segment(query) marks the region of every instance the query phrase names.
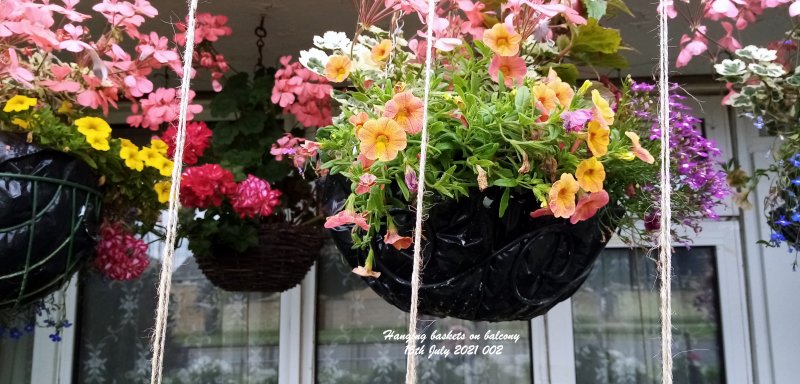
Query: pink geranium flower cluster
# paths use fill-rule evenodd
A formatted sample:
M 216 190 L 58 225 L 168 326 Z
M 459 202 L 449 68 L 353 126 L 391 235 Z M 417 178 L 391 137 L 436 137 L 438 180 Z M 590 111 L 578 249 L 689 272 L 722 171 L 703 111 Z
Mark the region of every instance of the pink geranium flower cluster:
M 280 198 L 282 194 L 279 190 L 271 188 L 267 182 L 252 175 L 248 175 L 247 179 L 237 184 L 232 173 L 217 164 L 206 164 L 186 169 L 182 175 L 180 190 L 181 204 L 186 207 L 203 209 L 211 207 L 219 207 L 226 198 L 230 201 L 232 208 L 243 218 L 252 218 L 272 215 L 276 207 L 280 205 Z
M 154 72 L 169 69 L 181 76 L 181 63 L 175 42 L 154 32 L 140 31 L 146 21 L 158 15 L 157 9 L 147 0 L 99 0 L 90 8 L 106 21 L 106 25 L 91 23 L 92 16 L 78 11 L 80 0 L 3 0 L 0 11 L 0 93 L 16 94 L 20 88 L 42 90 L 41 98 L 55 104 L 65 100 L 83 107 L 102 110 L 105 115 L 123 99 L 130 101 L 132 114 L 128 120 L 131 125 L 154 129 L 165 123 L 173 122 L 177 116 L 177 95 L 172 88 L 156 88 L 149 78 Z M 215 52 L 209 42 L 199 45 L 195 66 L 209 69 L 215 82 L 215 89 L 219 89 L 217 81 L 228 68 L 225 58 Z M 225 25 L 227 18 L 201 13 L 199 32 L 201 41 L 210 42 L 231 34 L 230 28 Z M 201 106 L 194 103 L 190 109 L 190 116 L 203 110 Z
M 282 161 L 286 157 L 292 160 L 292 163 L 295 168 L 303 168 L 306 163 L 317 154 L 319 148 L 319 144 L 313 141 L 302 138 L 295 137 L 291 133 L 287 133 L 271 146 L 270 154 L 274 156 L 277 161 Z
M 320 127 L 332 124 L 331 97 L 332 87 L 324 77 L 320 76 L 304 67 L 298 62 L 292 62 L 292 56 L 283 56 L 280 61 L 283 67 L 275 73 L 275 82 L 272 92 L 271 101 L 283 108 L 283 112 L 295 116 L 300 124 L 306 127 Z
M 788 6 L 789 15 L 793 17 L 800 14 L 800 0 L 702 0 L 698 1 L 688 1 L 676 3 L 672 1 L 665 1 L 665 10 L 670 18 L 675 18 L 679 15 L 688 22 L 691 29 L 691 34 L 683 34 L 680 43 L 681 50 L 676 61 L 677 68 L 685 66 L 695 57 L 708 53 L 715 62 L 720 53 L 726 52 L 733 52 L 742 47 L 741 43 L 734 37 L 734 32 L 744 30 L 758 18 L 767 9 Z M 711 37 L 706 23 L 709 21 L 718 22 L 725 33 L 720 37 Z M 713 48 L 708 45 L 714 43 Z
M 136 279 L 145 271 L 149 264 L 149 259 L 147 255 L 147 246 L 143 240 L 137 238 L 120 223 L 106 223 L 101 226 L 100 233 L 101 238 L 96 247 L 96 257 L 93 262 L 95 267 L 110 279 L 124 281 Z
M 213 133 L 204 122 L 192 122 L 187 124 L 184 150 L 183 157 L 183 162 L 187 165 L 195 165 L 208 147 Z M 168 146 L 167 154 L 172 160 L 176 147 L 175 143 L 178 129 L 174 126 L 170 126 L 161 138 Z
M 193 58 L 195 63 L 211 73 L 212 85 L 213 89 L 218 92 L 223 88 L 219 80 L 220 80 L 225 72 L 229 71 L 229 66 L 223 55 L 216 52 L 210 44 L 217 41 L 220 37 L 232 35 L 232 29 L 227 26 L 228 18 L 223 15 L 213 15 L 208 13 L 198 14 L 196 21 L 195 38 L 195 45 L 207 48 L 196 51 Z M 179 45 L 184 46 L 186 41 L 186 23 L 177 23 L 176 28 L 182 32 L 175 35 L 175 40 Z

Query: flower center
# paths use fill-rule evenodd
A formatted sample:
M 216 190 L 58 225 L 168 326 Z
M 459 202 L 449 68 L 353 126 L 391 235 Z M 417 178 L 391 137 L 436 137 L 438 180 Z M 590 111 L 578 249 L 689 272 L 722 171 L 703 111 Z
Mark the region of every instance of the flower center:
M 508 76 L 511 72 L 511 70 L 509 66 L 501 66 L 500 69 L 504 76 L 508 77 Z
M 504 37 L 499 37 L 496 42 L 496 45 L 499 47 L 505 47 L 509 45 L 509 43 L 508 38 Z
M 383 134 L 378 136 L 377 135 L 376 141 L 377 143 L 384 144 L 388 143 L 390 141 L 388 136 Z

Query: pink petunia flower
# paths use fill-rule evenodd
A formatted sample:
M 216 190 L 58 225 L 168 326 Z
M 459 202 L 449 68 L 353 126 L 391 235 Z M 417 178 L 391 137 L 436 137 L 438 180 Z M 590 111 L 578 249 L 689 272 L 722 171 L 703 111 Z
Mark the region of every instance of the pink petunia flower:
M 365 173 L 359 178 L 359 182 L 356 187 L 355 192 L 358 196 L 369 192 L 372 186 L 376 185 L 377 176 L 369 173 Z
M 575 224 L 581 221 L 587 220 L 595 215 L 599 209 L 605 206 L 609 203 L 609 196 L 607 192 L 603 190 L 586 195 L 579 200 L 573 214 L 570 218 L 570 223 Z
M 390 101 L 386 103 L 383 116 L 394 120 L 409 134 L 416 134 L 421 132 L 423 123 L 423 109 L 424 105 L 421 99 L 415 96 L 409 90 L 395 95 Z
M 524 59 L 518 56 L 501 56 L 495 55 L 492 60 L 489 67 L 489 73 L 492 80 L 498 83 L 499 79 L 499 74 L 502 73 L 504 80 L 504 84 L 508 87 L 512 87 L 517 84 L 522 84 L 523 81 L 527 72 L 527 68 Z

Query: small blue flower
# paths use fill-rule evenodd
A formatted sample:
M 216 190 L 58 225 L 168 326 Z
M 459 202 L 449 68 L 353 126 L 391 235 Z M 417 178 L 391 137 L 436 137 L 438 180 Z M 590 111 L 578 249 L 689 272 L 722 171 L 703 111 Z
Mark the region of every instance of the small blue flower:
M 62 341 L 62 339 L 59 333 L 52 333 L 54 334 L 50 334 L 49 336 L 52 342 L 58 342 Z
M 756 128 L 760 130 L 763 129 L 764 125 L 763 117 L 759 116 L 757 117 L 756 118 L 754 124 Z
M 9 337 L 15 340 L 19 340 L 23 334 L 15 327 L 9 331 Z
M 31 333 L 33 332 L 35 328 L 35 324 L 33 323 L 28 323 L 24 328 L 25 332 L 27 333 Z
M 795 168 L 796 167 L 800 167 L 800 153 L 793 155 L 789 160 Z
M 787 221 L 784 215 L 781 215 L 779 219 L 775 221 L 775 224 L 782 225 L 780 226 L 785 227 L 791 225 L 791 222 Z
M 781 241 L 785 241 L 785 238 L 781 233 L 777 232 L 773 232 L 771 235 L 770 240 L 777 243 L 779 245 Z
M 792 180 L 791 181 L 792 184 L 796 186 L 800 186 L 800 177 L 796 178 Z
M 64 328 L 68 328 L 72 326 L 73 324 L 68 321 L 70 320 L 66 320 L 66 319 L 62 321 L 61 326 Z
M 796 222 L 800 222 L 800 212 L 796 212 L 792 214 L 791 219 L 792 221 Z

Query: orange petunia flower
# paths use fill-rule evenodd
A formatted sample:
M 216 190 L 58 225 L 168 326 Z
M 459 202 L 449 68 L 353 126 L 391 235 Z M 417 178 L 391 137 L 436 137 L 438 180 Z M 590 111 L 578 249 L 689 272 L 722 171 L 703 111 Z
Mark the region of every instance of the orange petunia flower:
M 547 79 L 547 84 L 548 88 L 552 89 L 559 103 L 562 108 L 567 109 L 570 105 L 574 96 L 575 92 L 573 88 L 567 83 L 563 82 L 551 68 Z
M 324 75 L 329 81 L 336 82 L 343 82 L 349 76 L 352 65 L 350 58 L 342 55 L 332 55 L 329 59 L 325 67 Z
M 635 156 L 641 160 L 649 164 L 654 164 L 655 160 L 648 150 L 642 147 L 640 143 L 640 137 L 636 133 L 632 132 L 625 132 L 625 135 L 631 139 L 632 143 L 632 151 Z
M 501 56 L 515 56 L 519 53 L 520 43 L 522 39 L 521 35 L 503 23 L 497 23 L 492 28 L 485 31 L 483 37 L 483 42 L 495 53 Z
M 372 60 L 379 63 L 385 61 L 390 55 L 392 48 L 392 44 L 391 40 L 383 39 L 371 49 L 371 56 Z
M 576 175 L 579 184 L 582 189 L 588 192 L 598 192 L 603 190 L 603 184 L 606 176 L 603 164 L 594 157 L 581 161 L 576 170 Z
M 352 116 L 348 120 L 354 127 L 354 132 L 357 136 L 360 130 L 363 126 L 369 119 L 368 113 L 361 112 L 357 114 Z
M 423 101 L 414 95 L 409 90 L 395 95 L 385 106 L 383 117 L 392 119 L 402 126 L 406 133 L 414 135 L 421 132 L 423 123 L 424 105 Z
M 579 185 L 571 173 L 563 173 L 558 181 L 554 182 L 549 193 L 549 207 L 555 217 L 560 218 L 569 218 L 575 211 L 576 206 L 575 201 L 576 194 L 579 189 Z
M 594 118 L 607 127 L 613 124 L 615 115 L 614 111 L 610 107 L 608 101 L 603 98 L 597 90 L 592 90 L 592 99 L 594 106 Z
M 542 105 L 545 110 L 543 113 L 549 115 L 556 107 L 560 103 L 556 93 L 553 89 L 542 83 L 538 83 L 532 88 L 532 92 L 534 97 L 534 103 L 538 102 Z
M 399 151 L 405 149 L 407 144 L 406 134 L 402 127 L 395 121 L 388 118 L 383 117 L 376 120 L 371 120 L 367 121 L 359 132 L 358 137 L 361 142 L 360 146 L 360 150 L 364 157 L 370 160 L 390 161 L 396 158 Z
M 607 153 L 610 140 L 610 129 L 596 120 L 591 120 L 588 125 L 588 136 L 587 140 L 588 146 L 593 155 L 597 157 L 603 156 Z

